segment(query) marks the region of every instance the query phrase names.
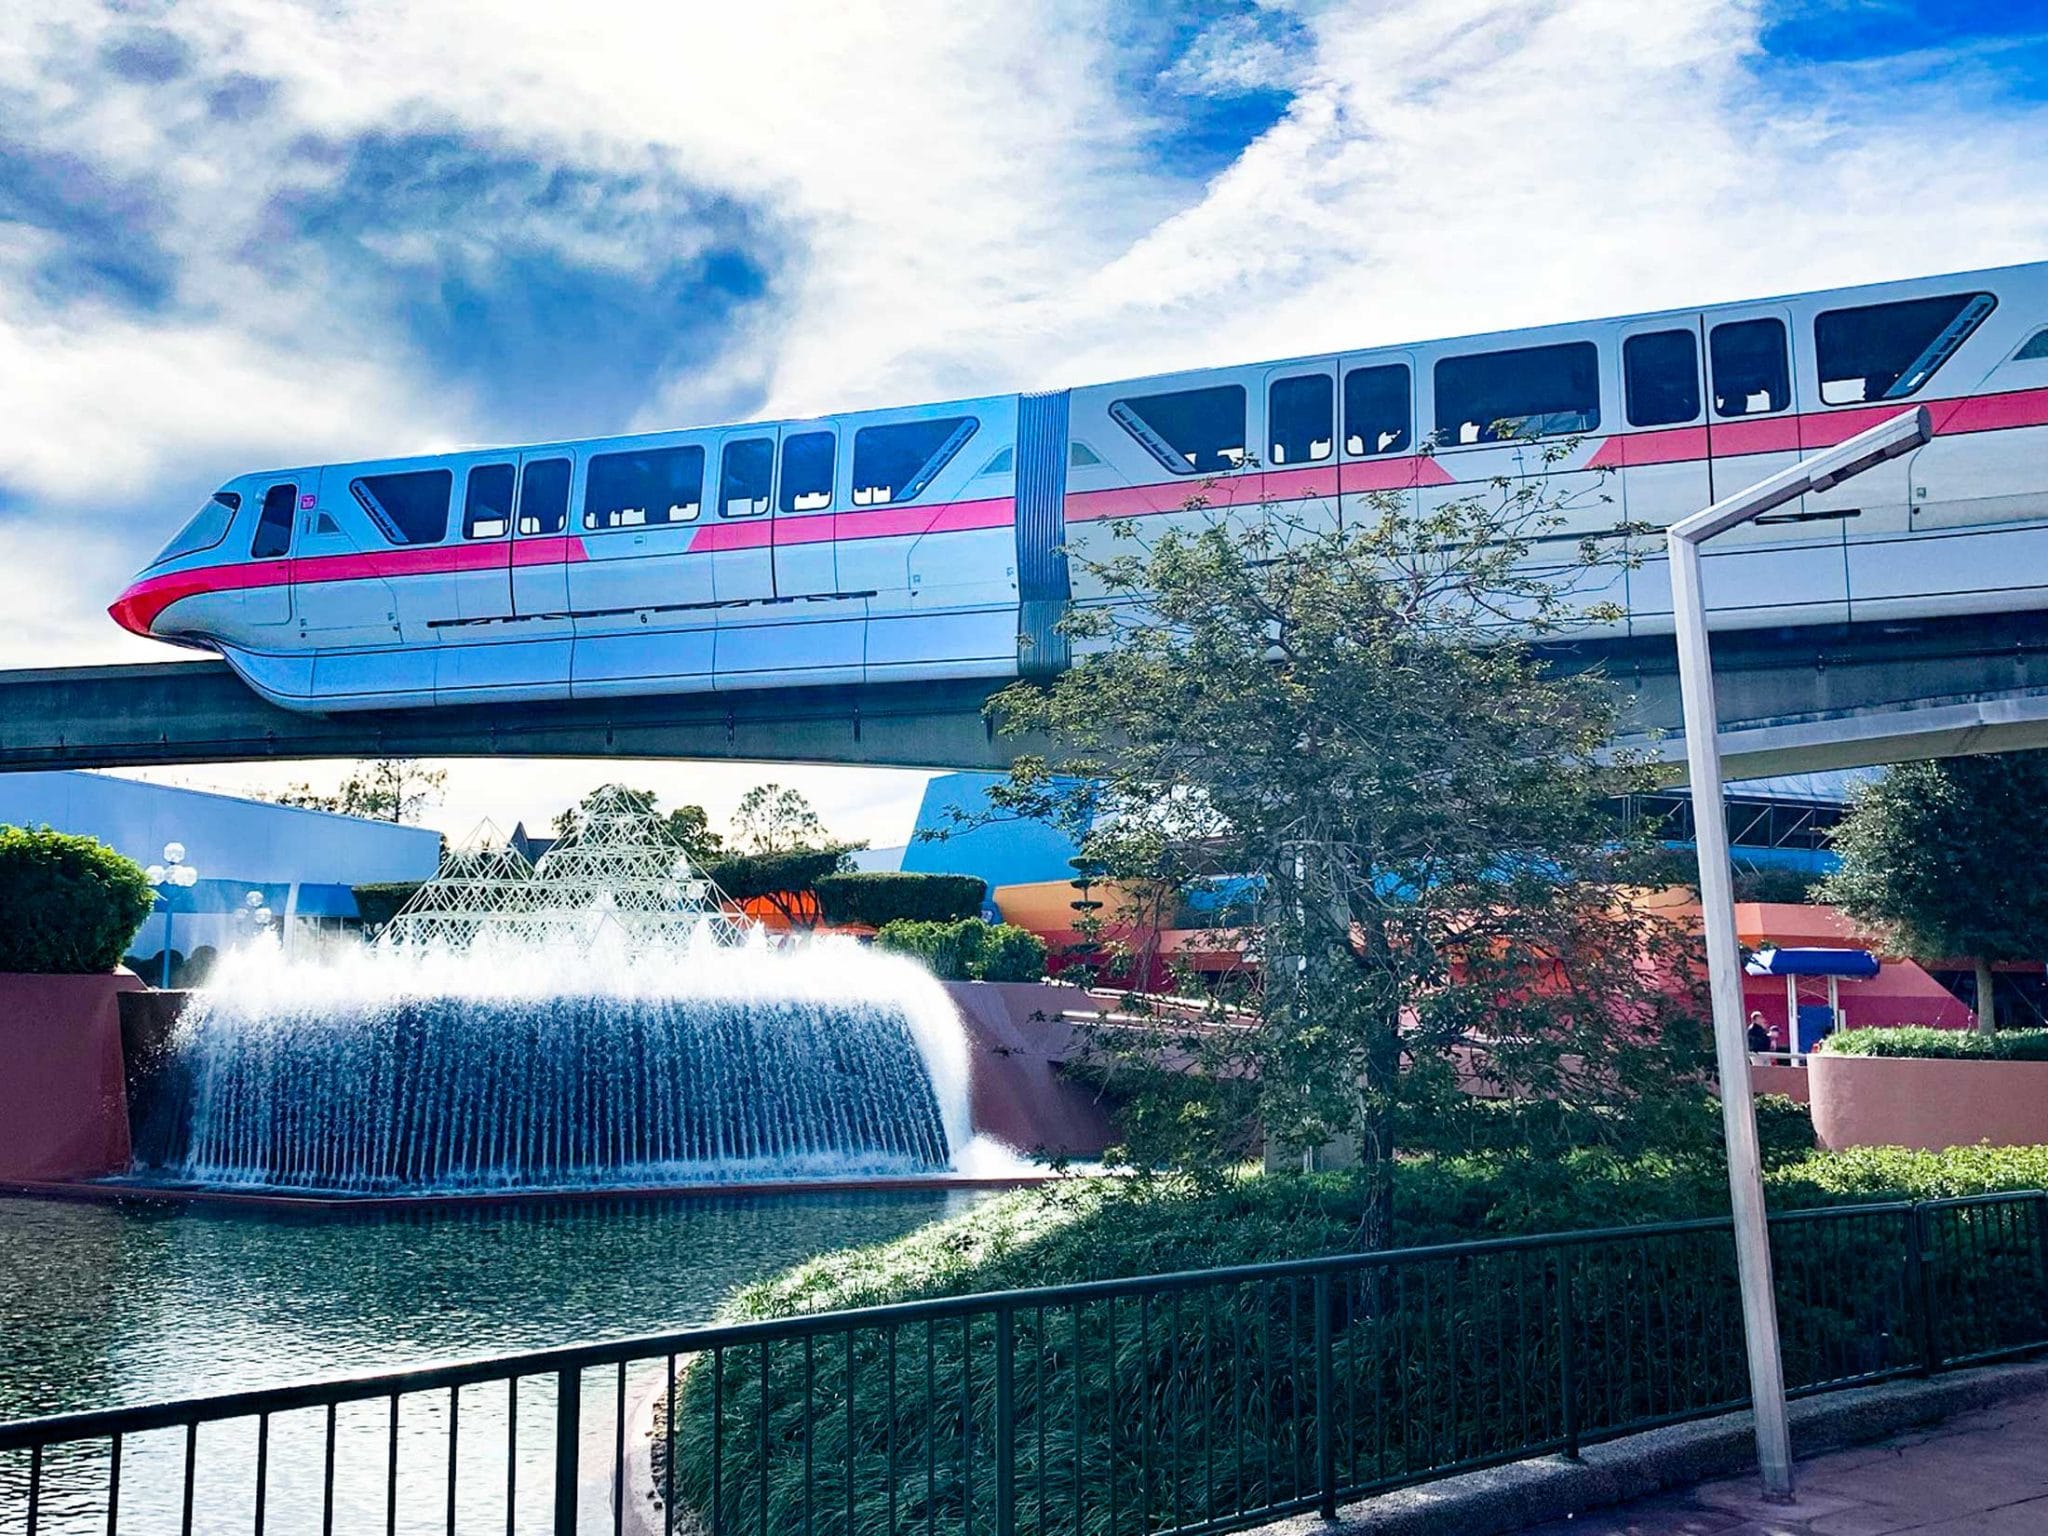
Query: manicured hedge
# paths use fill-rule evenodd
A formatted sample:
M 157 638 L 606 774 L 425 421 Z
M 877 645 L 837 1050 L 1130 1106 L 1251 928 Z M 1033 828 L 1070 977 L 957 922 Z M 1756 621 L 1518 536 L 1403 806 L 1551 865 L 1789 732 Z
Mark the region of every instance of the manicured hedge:
M 379 928 L 390 921 L 421 888 L 424 882 L 380 882 L 352 886 L 352 893 L 360 920 L 366 927 Z
M 103 973 L 117 967 L 157 898 L 142 868 L 91 837 L 0 825 L 0 972 L 67 974 Z
M 847 872 L 820 877 L 814 887 L 825 921 L 836 924 L 861 924 L 878 929 L 896 920 L 949 922 L 978 917 L 987 886 L 976 876 L 895 872 Z
M 1843 1030 L 1829 1036 L 1820 1047 L 1826 1053 L 1850 1056 L 1955 1060 L 1975 1059 L 2030 1061 L 2048 1061 L 2048 1029 L 2007 1030 L 1988 1037 L 1974 1029 L 1943 1029 L 1912 1027 Z
M 910 955 L 922 961 L 942 980 L 1037 981 L 1045 975 L 1046 945 L 1036 936 L 1011 924 L 989 925 L 974 917 L 950 923 L 897 920 L 881 926 L 873 941 L 879 949 Z

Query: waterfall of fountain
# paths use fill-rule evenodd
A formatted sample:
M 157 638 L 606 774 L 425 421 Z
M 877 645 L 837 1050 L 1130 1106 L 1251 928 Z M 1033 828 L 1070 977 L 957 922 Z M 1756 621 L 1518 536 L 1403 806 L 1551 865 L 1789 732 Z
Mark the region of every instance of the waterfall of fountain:
M 805 957 L 726 951 L 681 979 L 557 974 L 545 990 L 510 983 L 500 966 L 429 978 L 403 962 L 368 963 L 355 984 L 300 998 L 286 989 L 305 975 L 282 969 L 269 987 L 245 968 L 234 984 L 195 1002 L 137 1144 L 141 1169 L 180 1182 L 348 1192 L 439 1191 L 938 1172 L 965 1138 L 941 1101 L 941 1080 L 957 1099 L 960 1073 L 930 1069 L 916 976 L 831 945 Z
M 918 966 L 835 939 L 780 953 L 721 915 L 711 889 L 629 800 L 600 803 L 578 837 L 544 857 L 534 872 L 500 850 L 464 849 L 392 924 L 378 946 L 337 965 L 292 966 L 272 950 L 236 955 L 189 1007 L 136 1138 L 139 1173 L 182 1183 L 357 1193 L 432 1192 L 942 1172 L 969 1142 L 967 1052 L 959 1021 L 941 987 Z

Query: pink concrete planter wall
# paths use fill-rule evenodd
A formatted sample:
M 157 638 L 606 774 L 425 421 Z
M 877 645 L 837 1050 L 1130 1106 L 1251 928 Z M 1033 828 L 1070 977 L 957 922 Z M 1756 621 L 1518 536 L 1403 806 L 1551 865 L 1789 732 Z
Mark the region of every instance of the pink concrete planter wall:
M 1928 1151 L 1987 1142 L 2003 1146 L 2048 1144 L 2048 1062 L 1963 1061 L 1841 1056 L 1824 1052 L 1809 1057 L 1811 1104 L 1817 1137 L 1824 1147 L 1899 1146 Z
M 1752 1092 L 1759 1095 L 1768 1094 L 1780 1095 L 1802 1103 L 1810 1102 L 1809 1070 L 1805 1067 L 1783 1064 L 1751 1064 L 1750 1071 Z
M 127 1170 L 131 1157 L 130 1132 L 125 1093 L 118 999 L 122 992 L 143 989 L 143 982 L 128 972 L 106 975 L 53 976 L 0 973 L 0 1180 L 31 1182 L 88 1178 Z

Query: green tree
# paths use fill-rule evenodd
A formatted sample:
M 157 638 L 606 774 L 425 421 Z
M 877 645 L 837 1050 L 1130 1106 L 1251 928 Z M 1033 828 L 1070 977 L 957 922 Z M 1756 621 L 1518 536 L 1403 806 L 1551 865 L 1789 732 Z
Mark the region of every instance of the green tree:
M 706 811 L 699 805 L 682 805 L 661 813 L 655 791 L 617 786 L 644 814 L 657 818 L 662 832 L 682 849 L 695 867 L 702 869 L 726 853 L 723 836 L 711 829 Z M 551 829 L 556 838 L 568 837 L 580 830 L 585 813 L 596 795 L 610 786 L 600 786 L 574 805 L 566 808 L 553 819 Z
M 830 846 L 834 843 L 809 801 L 797 790 L 770 783 L 754 787 L 741 799 L 732 816 L 735 848 L 742 853 L 765 854 Z
M 1542 667 L 1528 642 L 1613 611 L 1587 601 L 1607 556 L 1569 541 L 1571 524 L 1616 527 L 1535 476 L 1432 509 L 1399 495 L 1368 498 L 1338 526 L 1283 506 L 1220 513 L 1193 501 L 1179 527 L 1149 540 L 1126 522 L 1104 558 L 1069 557 L 1105 598 L 1066 620 L 1080 661 L 1050 685 L 1014 684 L 992 706 L 1004 731 L 1045 733 L 1054 752 L 1021 760 L 991 798 L 996 811 L 1058 823 L 1109 879 L 1179 897 L 1217 871 L 1255 877 L 1260 899 L 1241 941 L 1264 960 L 1251 1029 L 1213 1003 L 1206 1023 L 1122 1032 L 1127 1070 L 1141 1077 L 1162 1051 L 1194 1061 L 1220 1089 L 1252 1081 L 1268 1141 L 1293 1148 L 1356 1144 L 1370 1242 L 1390 1233 L 1393 1158 L 1404 1148 L 1480 1146 L 1540 1158 L 1564 1145 L 1698 1135 L 1697 1086 L 1706 1040 L 1690 936 L 1624 904 L 1620 881 L 1629 847 L 1602 801 L 1648 787 L 1643 764 L 1609 756 L 1619 699 L 1602 678 Z M 1230 1155 L 1236 1133 L 1168 1083 L 1182 1165 Z M 1463 1091 L 1476 1082 L 1514 1100 L 1507 1108 Z
M 726 896 L 736 901 L 767 900 L 793 928 L 813 929 L 821 911 L 814 891 L 817 881 L 845 869 L 851 849 L 837 844 L 819 848 L 805 848 L 763 853 L 731 854 L 709 866 L 708 876 Z
M 2048 884 L 2039 875 L 2048 854 L 2048 751 L 1898 764 L 1860 791 L 1830 837 L 1842 865 L 1821 885 L 1821 895 L 1904 953 L 1924 959 L 1971 956 L 1975 963 L 1978 1027 L 1987 1034 L 1995 1030 L 1993 963 L 2048 959 Z
M 296 783 L 273 797 L 275 803 L 391 822 L 416 823 L 427 809 L 440 802 L 447 770 L 427 766 L 416 759 L 396 758 L 366 761 L 355 765 L 334 792 L 315 791 L 307 782 Z

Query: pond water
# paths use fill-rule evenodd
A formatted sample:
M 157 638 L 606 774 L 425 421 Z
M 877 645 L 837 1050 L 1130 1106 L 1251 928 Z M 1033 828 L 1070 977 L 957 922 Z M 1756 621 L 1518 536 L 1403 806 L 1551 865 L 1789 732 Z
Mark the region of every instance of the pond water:
M 924 1190 L 721 1196 L 665 1201 L 551 1202 L 433 1211 L 276 1213 L 193 1205 L 105 1205 L 0 1199 L 0 1422 L 61 1411 L 131 1404 L 672 1329 L 709 1319 L 732 1288 L 820 1253 L 887 1240 L 972 1205 L 979 1193 Z M 545 1528 L 554 1383 L 538 1378 L 520 1388 L 516 1439 L 508 1438 L 505 1388 L 465 1389 L 460 1402 L 461 1528 L 504 1530 L 508 1443 L 521 1486 L 516 1529 Z M 384 1529 L 388 1414 L 382 1401 L 342 1410 L 336 1421 L 335 1530 Z M 265 1516 L 269 1530 L 320 1529 L 322 1414 L 281 1415 L 271 1430 Z M 445 1529 L 446 1393 L 431 1401 L 406 1399 L 402 1430 L 400 1529 Z M 250 1530 L 254 1508 L 254 1425 L 201 1432 L 194 1530 Z M 184 1437 L 176 1431 L 135 1437 L 123 1448 L 119 1530 L 179 1529 Z M 43 1472 L 40 1531 L 103 1529 L 109 1453 L 105 1444 L 52 1454 Z M 26 1529 L 27 1456 L 0 1452 L 0 1533 Z M 615 1421 L 592 1373 L 585 1439 L 609 1447 Z M 612 1528 L 602 1477 L 584 1499 L 590 1530 Z M 659 1384 L 635 1381 L 636 1399 Z

